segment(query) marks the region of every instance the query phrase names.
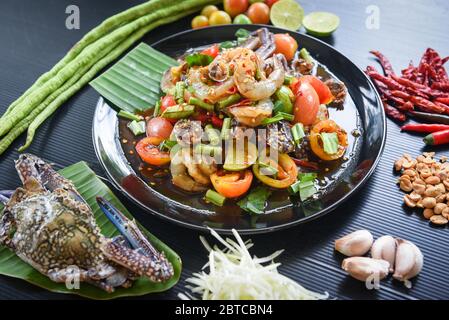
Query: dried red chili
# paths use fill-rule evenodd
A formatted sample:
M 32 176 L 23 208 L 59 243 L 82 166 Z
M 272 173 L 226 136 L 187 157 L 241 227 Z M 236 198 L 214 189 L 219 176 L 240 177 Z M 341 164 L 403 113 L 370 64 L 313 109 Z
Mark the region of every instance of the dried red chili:
M 395 75 L 395 73 L 391 63 L 390 62 L 381 52 L 377 51 L 370 51 L 380 62 L 381 65 L 384 70 L 384 71 L 387 76 Z

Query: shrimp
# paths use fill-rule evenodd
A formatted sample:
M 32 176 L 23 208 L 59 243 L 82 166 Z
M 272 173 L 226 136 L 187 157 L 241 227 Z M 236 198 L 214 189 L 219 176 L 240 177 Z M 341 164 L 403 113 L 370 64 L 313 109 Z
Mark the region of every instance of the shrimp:
M 254 51 L 248 48 L 238 47 L 238 48 L 226 50 L 215 58 L 213 62 L 208 66 L 208 71 L 209 78 L 213 80 L 218 82 L 222 82 L 230 78 L 235 66 L 236 61 L 243 60 L 249 62 L 255 62 L 258 58 Z
M 203 68 L 192 68 L 189 72 L 188 77 L 188 81 L 194 90 L 194 95 L 198 98 L 204 101 L 209 101 L 213 103 L 217 102 L 219 99 L 228 93 L 228 91 L 232 89 L 234 85 L 234 79 L 230 78 L 224 82 L 216 86 L 209 85 L 203 81 Z
M 285 70 L 280 59 L 277 55 L 273 57 L 273 70 L 267 78 L 260 66 L 260 63 L 249 61 L 243 59 L 237 60 L 235 69 L 234 78 L 235 83 L 237 86 L 240 93 L 246 98 L 257 101 L 266 99 L 272 96 L 283 84 L 285 76 Z M 257 81 L 255 77 L 256 73 L 260 76 L 261 80 Z
M 244 125 L 251 127 L 256 127 L 260 125 L 264 119 L 268 118 L 272 115 L 273 107 L 273 102 L 269 98 L 258 102 L 255 106 L 239 107 L 234 107 L 229 109 L 229 111 L 235 118 L 238 122 Z
M 182 149 L 175 154 L 172 160 L 170 165 L 170 169 L 172 176 L 172 183 L 176 186 L 186 191 L 193 192 L 203 192 L 207 190 L 207 186 L 197 182 L 188 174 L 187 169 L 182 160 Z

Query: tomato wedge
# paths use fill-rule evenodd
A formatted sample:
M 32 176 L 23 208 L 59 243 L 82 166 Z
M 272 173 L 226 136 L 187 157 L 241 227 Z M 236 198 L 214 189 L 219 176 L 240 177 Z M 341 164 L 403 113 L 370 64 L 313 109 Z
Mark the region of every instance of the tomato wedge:
M 294 161 L 291 157 L 286 154 L 279 154 L 278 165 L 277 164 L 278 174 L 278 179 L 273 178 L 269 176 L 262 174 L 259 164 L 257 163 L 253 165 L 253 171 L 256 177 L 263 183 L 271 187 L 278 189 L 286 189 L 297 181 L 298 169 Z
M 307 126 L 313 125 L 317 117 L 318 111 L 319 111 L 320 101 L 319 97 L 312 85 L 306 82 L 300 82 L 298 87 L 295 93 L 296 99 L 294 109 L 294 123 L 301 123 Z
M 322 81 L 316 77 L 311 75 L 307 75 L 300 78 L 301 83 L 309 83 L 315 90 L 319 97 L 320 103 L 321 104 L 326 104 L 326 105 L 330 103 L 334 100 L 334 97 L 329 87 Z
M 348 144 L 347 133 L 332 120 L 324 120 L 315 125 L 312 130 L 310 136 L 310 145 L 313 152 L 316 155 L 321 159 L 327 161 L 331 161 L 336 160 L 340 158 L 345 154 Z M 334 154 L 330 154 L 326 153 L 324 149 L 323 144 L 321 137 L 321 133 L 337 133 L 338 140 L 339 144 L 338 152 Z
M 211 56 L 213 58 L 217 57 L 219 53 L 219 48 L 218 44 L 215 44 L 210 47 L 202 51 L 201 53 L 205 55 Z
M 147 137 L 139 141 L 136 146 L 136 150 L 140 157 L 145 163 L 156 166 L 162 166 L 170 163 L 170 153 L 161 151 L 155 144 L 160 140 L 156 137 Z
M 245 170 L 245 171 L 229 173 L 223 172 L 216 173 L 211 175 L 211 181 L 216 191 L 226 198 L 236 198 L 241 196 L 245 194 L 249 189 L 251 185 L 253 178 L 253 173 L 249 170 Z

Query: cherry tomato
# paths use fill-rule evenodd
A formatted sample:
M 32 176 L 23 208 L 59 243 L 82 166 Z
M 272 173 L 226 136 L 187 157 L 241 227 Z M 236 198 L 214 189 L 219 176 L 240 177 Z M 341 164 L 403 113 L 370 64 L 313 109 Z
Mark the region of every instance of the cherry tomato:
M 173 96 L 169 95 L 165 95 L 161 100 L 161 113 L 163 112 L 169 107 L 173 106 L 177 104 Z M 174 124 L 178 121 L 175 119 L 168 119 L 168 120 L 170 123 Z
M 305 82 L 300 84 L 298 89 L 295 93 L 296 99 L 294 109 L 294 123 L 301 123 L 307 126 L 313 125 L 316 119 L 319 110 L 320 102 L 318 95 L 314 89 L 310 84 Z
M 167 119 L 159 117 L 158 117 L 150 119 L 147 123 L 146 129 L 147 137 L 152 137 L 156 138 L 160 140 L 160 142 L 169 138 L 173 129 L 173 126 Z
M 271 8 L 273 4 L 279 1 L 280 0 L 265 0 L 265 3 Z
M 210 17 L 213 12 L 219 11 L 219 10 L 216 6 L 212 5 L 208 5 L 204 7 L 201 12 L 201 15 L 206 16 L 208 18 Z
M 215 44 L 210 47 L 206 49 L 201 52 L 202 54 L 211 56 L 213 58 L 217 57 L 219 53 L 219 45 L 217 44 Z
M 298 44 L 296 40 L 288 34 L 275 34 L 274 37 L 276 47 L 276 51 L 274 52 L 278 53 L 283 54 L 288 61 L 294 60 L 293 59 L 298 48 Z
M 348 146 L 347 133 L 332 120 L 326 120 L 320 122 L 314 126 L 311 132 L 310 137 L 310 145 L 313 152 L 316 155 L 321 159 L 327 161 L 331 161 L 336 160 L 340 158 L 345 154 L 347 146 Z M 338 152 L 334 154 L 329 154 L 325 152 L 321 138 L 321 133 L 337 133 L 339 144 Z
M 209 19 L 209 24 L 212 25 L 218 25 L 231 24 L 232 22 L 231 18 L 228 13 L 227 13 L 223 11 L 217 11 L 212 13 Z
M 213 185 L 217 192 L 223 196 L 227 198 L 236 198 L 241 196 L 245 194 L 249 189 L 251 185 L 253 179 L 253 175 L 250 170 L 246 170 L 243 172 L 238 172 L 228 173 L 220 172 L 213 174 L 210 178 Z
M 307 75 L 298 79 L 302 82 L 306 82 L 310 84 L 314 88 L 318 95 L 320 100 L 320 104 L 326 104 L 326 105 L 330 103 L 334 100 L 334 97 L 330 89 L 326 84 L 316 77 L 311 75 Z
M 170 161 L 170 154 L 167 152 L 160 151 L 158 147 L 154 145 L 154 139 L 150 137 L 150 138 L 146 137 L 139 141 L 136 146 L 136 150 L 142 160 L 150 165 L 161 166 L 168 164 Z
M 192 19 L 191 26 L 193 29 L 197 29 L 205 27 L 209 25 L 209 21 L 207 17 L 202 15 L 198 15 Z
M 264 3 L 260 2 L 258 2 L 253 4 L 248 8 L 247 15 L 254 24 L 268 24 L 270 20 L 270 19 L 269 15 L 270 11 L 269 7 Z
M 224 10 L 233 18 L 240 14 L 245 12 L 248 8 L 249 4 L 249 0 L 224 0 L 223 2 L 224 6 Z

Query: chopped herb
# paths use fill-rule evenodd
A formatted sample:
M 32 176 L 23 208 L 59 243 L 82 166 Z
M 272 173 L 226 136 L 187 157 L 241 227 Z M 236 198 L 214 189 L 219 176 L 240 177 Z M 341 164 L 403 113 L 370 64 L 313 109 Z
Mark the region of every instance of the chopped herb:
M 220 47 L 220 50 L 224 49 L 228 49 L 233 48 L 237 46 L 237 42 L 235 41 L 226 41 L 222 43 L 221 42 L 219 49 Z
M 145 121 L 136 121 L 134 120 L 129 123 L 128 123 L 127 127 L 131 130 L 134 135 L 137 136 L 145 133 L 146 131 L 146 125 Z
M 317 173 L 313 172 L 309 173 L 299 173 L 298 176 L 298 180 L 302 182 L 314 181 L 317 177 L 318 176 Z
M 338 152 L 339 144 L 337 133 L 333 132 L 334 133 L 322 133 L 320 134 L 322 142 L 323 142 L 323 147 L 325 152 L 330 155 L 335 154 Z
M 299 192 L 301 201 L 304 201 L 313 196 L 317 191 L 314 181 L 307 181 L 305 182 L 301 182 L 299 186 Z
M 259 186 L 253 190 L 250 194 L 238 202 L 237 204 L 245 211 L 252 214 L 263 214 L 265 210 L 268 199 L 272 192 L 267 188 L 263 186 Z
M 275 114 L 282 111 L 283 109 L 284 111 L 284 104 L 281 100 L 277 100 L 274 104 L 273 111 Z
M 299 123 L 296 123 L 291 129 L 292 135 L 295 142 L 297 146 L 300 146 L 302 140 L 305 136 L 304 128 L 303 124 Z
M 236 38 L 245 38 L 245 40 L 250 36 L 251 32 L 245 29 L 241 28 L 240 29 L 239 28 L 235 34 Z
M 177 141 L 168 140 L 164 140 L 160 145 L 159 147 L 161 151 L 170 151 L 176 144 L 177 146 Z
M 187 63 L 189 67 L 198 66 L 206 66 L 210 64 L 213 60 L 214 58 L 208 55 L 203 54 L 199 53 L 195 53 L 190 55 L 189 55 L 185 58 Z
M 289 121 L 290 122 L 294 120 L 294 116 L 293 115 L 282 112 L 278 112 L 274 117 L 265 119 L 261 122 L 261 125 L 267 125 L 279 122 L 283 120 Z

